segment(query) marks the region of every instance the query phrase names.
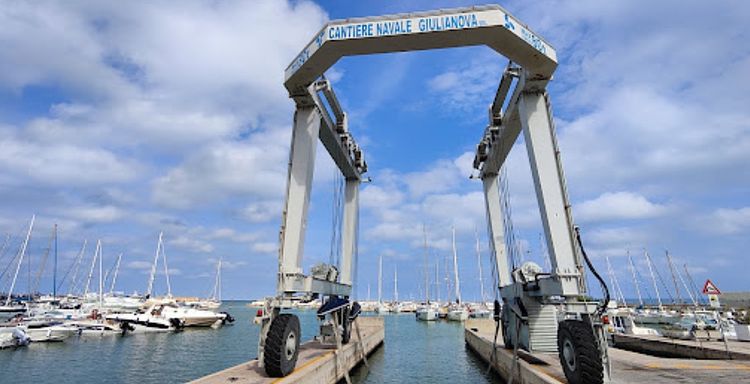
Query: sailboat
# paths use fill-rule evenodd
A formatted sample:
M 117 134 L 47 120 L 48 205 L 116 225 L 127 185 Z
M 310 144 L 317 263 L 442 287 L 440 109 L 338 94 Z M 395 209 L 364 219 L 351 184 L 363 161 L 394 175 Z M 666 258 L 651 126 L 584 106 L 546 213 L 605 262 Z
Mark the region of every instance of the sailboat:
M 426 230 L 423 225 L 424 239 L 424 250 L 425 254 L 424 258 L 425 262 L 425 268 L 424 272 L 425 276 L 425 303 L 417 309 L 416 314 L 416 319 L 422 321 L 434 321 L 438 318 L 438 314 L 436 310 L 432 305 L 430 301 L 429 290 L 429 281 L 428 248 Z
M 451 321 L 464 321 L 468 319 L 469 315 L 468 311 L 461 303 L 460 285 L 457 260 L 457 254 L 455 240 L 455 228 L 452 228 L 452 239 L 453 261 L 454 268 L 455 290 L 456 299 L 455 305 L 453 305 L 448 309 L 447 319 Z
M 12 296 L 24 256 L 26 253 L 27 248 L 33 228 L 35 219 L 35 215 L 32 215 L 28 230 L 24 241 L 18 253 L 18 261 L 12 282 L 9 289 L 5 303 L 0 306 L 0 313 L 12 313 L 25 312 L 26 308 L 22 305 L 12 304 Z
M 379 259 L 378 280 L 378 303 L 376 307 L 376 313 L 380 314 L 380 315 L 384 314 L 388 312 L 387 306 L 383 303 L 382 298 L 382 254 Z
M 486 299 L 484 288 L 481 255 L 481 251 L 478 231 L 475 227 L 476 249 L 478 266 L 479 274 L 480 296 L 481 302 L 477 305 L 473 306 L 470 310 L 469 316 L 473 318 L 489 318 L 491 314 L 490 310 L 487 308 Z
M 201 309 L 217 309 L 221 306 L 222 302 L 221 297 L 221 277 L 222 259 L 219 260 L 217 264 L 217 269 L 212 292 L 208 299 L 200 300 L 195 303 L 196 306 Z
M 670 313 L 664 309 L 659 290 L 657 284 L 651 257 L 645 249 L 644 251 L 644 255 L 646 259 L 658 304 L 658 307 L 656 311 L 652 310 L 642 310 L 637 312 L 634 319 L 636 323 L 647 324 L 674 324 L 680 320 L 680 317 L 675 313 Z
M 390 308 L 390 312 L 395 313 L 400 313 L 401 311 L 401 307 L 398 296 L 398 278 L 397 267 L 394 267 L 394 290 L 393 301 L 391 304 Z

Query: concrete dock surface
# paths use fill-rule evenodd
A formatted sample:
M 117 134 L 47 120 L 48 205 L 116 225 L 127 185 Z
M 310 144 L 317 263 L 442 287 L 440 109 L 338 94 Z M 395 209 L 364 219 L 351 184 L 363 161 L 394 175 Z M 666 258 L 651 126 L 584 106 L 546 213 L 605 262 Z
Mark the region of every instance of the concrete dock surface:
M 336 383 L 344 378 L 344 374 L 363 362 L 363 356 L 368 355 L 384 343 L 384 322 L 382 317 L 360 317 L 356 320 L 363 340 L 360 344 L 355 327 L 352 331 L 350 343 L 343 346 L 341 351 L 337 354 L 335 346 L 324 345 L 315 340 L 301 344 L 295 371 L 283 378 L 275 378 L 267 377 L 263 368 L 259 367 L 257 359 L 252 360 L 198 379 L 191 382 L 196 384 L 255 383 Z
M 723 341 L 689 340 L 672 339 L 659 336 L 647 335 L 622 335 L 618 334 L 613 336 L 616 348 L 666 357 L 722 360 L 726 359 L 737 360 L 750 360 L 750 342 L 742 342 L 734 340 L 728 340 L 726 346 Z
M 646 383 L 650 384 L 673 383 L 743 383 L 750 382 L 750 361 L 734 360 L 699 360 L 684 358 L 665 358 L 609 347 L 609 356 L 612 362 L 612 383 Z M 541 354 L 529 355 L 520 351 L 517 367 L 513 369 L 514 383 L 546 384 L 567 383 L 557 354 Z M 489 364 L 494 339 L 495 323 L 490 319 L 471 319 L 465 323 L 465 339 L 467 346 L 479 355 L 483 360 Z M 493 368 L 502 378 L 507 379 L 510 375 L 513 357 L 513 351 L 504 348 L 501 334 L 499 334 Z

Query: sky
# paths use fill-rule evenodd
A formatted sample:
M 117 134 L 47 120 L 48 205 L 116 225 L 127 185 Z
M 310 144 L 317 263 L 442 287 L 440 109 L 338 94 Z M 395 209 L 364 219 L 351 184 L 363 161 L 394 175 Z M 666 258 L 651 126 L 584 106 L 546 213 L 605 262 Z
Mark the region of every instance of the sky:
M 87 274 L 97 239 L 102 241 L 104 270 L 112 269 L 118 254 L 123 253 L 116 291 L 145 291 L 160 232 L 164 234 L 173 294 L 205 296 L 211 292 L 217 260 L 223 259 L 223 298 L 256 299 L 274 293 L 281 219 L 294 105 L 283 86 L 284 69 L 328 20 L 474 5 L 471 1 L 213 1 L 0 2 L 0 202 L 0 234 L 5 245 L 0 257 L 0 291 L 7 290 L 16 253 L 33 214 L 37 216 L 26 260 L 18 281 L 21 293 L 36 285 L 38 270 L 47 252 L 47 265 L 38 277 L 40 290 L 51 291 L 53 275 L 50 242 L 54 224 L 58 225 L 58 281 L 67 293 L 82 243 L 88 241 L 79 275 Z M 750 52 L 747 2 L 550 1 L 505 1 L 501 5 L 546 39 L 558 51 L 559 67 L 548 87 L 573 214 L 595 266 L 606 275 L 608 257 L 625 297 L 636 297 L 627 255 L 632 255 L 643 295 L 654 296 L 643 251 L 648 251 L 669 288 L 673 287 L 664 252 L 669 251 L 681 273 L 686 265 L 697 286 L 709 277 L 723 291 L 750 291 L 745 267 L 750 241 Z M 478 259 L 482 261 L 487 292 L 493 286 L 480 181 L 469 179 L 475 146 L 487 124 L 486 111 L 508 60 L 483 46 L 343 58 L 327 71 L 350 122 L 350 130 L 366 152 L 371 182 L 362 185 L 356 287 L 359 299 L 376 298 L 378 257 L 384 257 L 383 298 L 393 297 L 393 274 L 397 268 L 399 298 L 420 299 L 424 294 L 424 228 L 427 232 L 432 294 L 447 298 L 446 267 L 451 251 L 451 227 L 455 228 L 462 297 L 469 300 L 479 299 Z M 525 148 L 520 137 L 506 164 L 517 247 L 526 259 L 545 265 L 540 219 Z M 337 170 L 319 144 L 303 267 L 336 258 L 331 250 Z M 164 275 L 158 274 L 155 293 L 165 292 Z M 481 243 L 479 259 L 474 246 L 477 231 Z

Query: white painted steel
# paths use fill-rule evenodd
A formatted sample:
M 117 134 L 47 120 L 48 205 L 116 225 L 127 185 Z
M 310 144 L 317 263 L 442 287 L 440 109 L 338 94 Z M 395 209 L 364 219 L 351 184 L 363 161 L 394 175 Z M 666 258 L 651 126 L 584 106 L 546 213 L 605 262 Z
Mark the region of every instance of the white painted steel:
M 280 255 L 280 266 L 281 280 L 280 293 L 285 291 L 283 284 L 284 274 L 302 274 L 301 268 L 308 209 L 314 169 L 316 147 L 321 124 L 321 117 L 317 109 L 313 107 L 298 108 L 295 113 L 289 164 L 286 204 L 283 213 L 283 222 Z
M 507 245 L 505 241 L 505 234 L 502 205 L 501 202 L 498 181 L 498 174 L 484 176 L 483 181 L 486 211 L 490 241 L 495 258 L 499 282 L 500 287 L 512 284 L 511 273 L 507 257 Z
M 519 100 L 519 110 L 538 203 L 546 238 L 546 244 L 550 257 L 554 274 L 560 277 L 562 292 L 558 293 L 565 296 L 574 296 L 580 293 L 579 281 L 580 275 L 571 223 L 569 216 L 567 197 L 559 164 L 558 151 L 544 94 L 540 93 L 524 93 Z
M 289 65 L 285 72 L 285 86 L 298 103 L 304 103 L 307 98 L 304 89 L 343 56 L 422 50 L 462 46 L 485 45 L 522 66 L 529 72 L 531 78 L 539 81 L 542 88 L 551 77 L 557 65 L 557 56 L 554 48 L 499 5 L 484 6 L 341 20 L 330 22 L 323 28 Z
M 357 249 L 357 237 L 359 205 L 359 190 L 360 182 L 357 178 L 352 180 L 347 180 L 345 184 L 344 203 L 342 230 L 342 246 L 340 283 L 351 285 L 353 281 L 354 265 L 356 265 Z

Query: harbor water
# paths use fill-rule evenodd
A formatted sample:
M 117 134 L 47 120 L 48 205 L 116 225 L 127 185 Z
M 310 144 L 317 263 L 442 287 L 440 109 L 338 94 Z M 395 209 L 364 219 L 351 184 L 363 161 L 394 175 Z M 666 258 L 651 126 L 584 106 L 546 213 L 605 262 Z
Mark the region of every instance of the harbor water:
M 245 362 L 257 356 L 258 327 L 251 323 L 256 310 L 247 306 L 247 302 L 229 300 L 219 310 L 226 311 L 236 318 L 234 325 L 215 330 L 209 329 L 190 329 L 177 333 L 137 334 L 125 336 L 73 337 L 61 343 L 33 343 L 28 346 L 16 349 L 0 350 L 0 369 L 3 383 L 30 383 L 91 382 L 157 384 L 185 382 Z M 485 376 L 486 365 L 464 346 L 463 324 L 441 321 L 426 323 L 416 321 L 414 314 L 385 315 L 386 343 L 369 358 L 371 370 L 358 369 L 353 372 L 353 381 L 360 383 L 393 383 L 421 381 L 439 383 L 484 383 L 501 382 L 493 372 Z M 317 333 L 318 324 L 313 310 L 295 312 L 300 318 L 304 340 L 308 340 Z

